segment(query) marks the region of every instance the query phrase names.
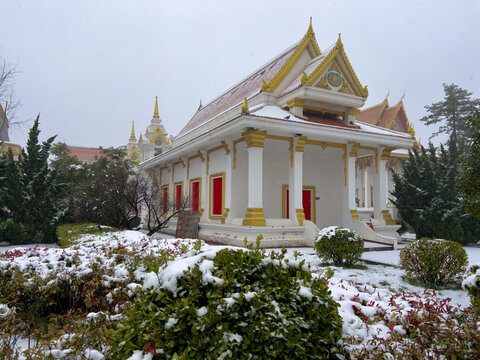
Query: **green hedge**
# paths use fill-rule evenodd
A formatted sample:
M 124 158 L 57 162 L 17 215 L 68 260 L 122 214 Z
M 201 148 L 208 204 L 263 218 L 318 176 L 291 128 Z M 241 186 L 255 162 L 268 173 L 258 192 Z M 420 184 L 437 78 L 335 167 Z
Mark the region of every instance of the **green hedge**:
M 59 245 L 63 247 L 70 246 L 74 244 L 76 240 L 85 235 L 100 235 L 105 233 L 114 232 L 120 230 L 114 228 L 100 225 L 92 223 L 75 223 L 71 224 L 63 224 L 58 226 L 56 231 L 58 239 Z
M 139 294 L 125 321 L 114 335 L 110 359 L 124 359 L 136 352 L 140 355 L 144 353 L 154 354 L 153 359 L 329 359 L 337 350 L 337 343 L 342 333 L 342 321 L 338 313 L 338 304 L 332 299 L 324 278 L 314 277 L 303 262 L 289 263 L 282 254 L 273 254 L 267 258 L 262 251 L 223 249 L 217 253 L 212 260 L 204 259 L 197 263 L 177 279 L 177 290 L 175 294 L 165 286 Z
M 460 244 L 456 242 L 448 240 L 421 238 L 410 243 L 400 253 L 400 265 L 406 271 L 407 275 L 410 279 L 416 280 L 423 284 L 429 284 L 433 285 L 444 286 L 459 279 L 464 273 L 468 264 L 468 257 L 466 252 Z
M 471 300 L 471 305 L 474 310 L 480 313 L 480 265 L 474 265 L 469 268 L 462 284 L 463 287 L 467 290 Z
M 354 232 L 345 228 L 335 226 L 331 226 L 323 229 L 319 232 L 315 240 L 314 247 L 319 257 L 332 262 L 336 265 L 352 265 L 359 261 L 364 251 L 364 240 Z

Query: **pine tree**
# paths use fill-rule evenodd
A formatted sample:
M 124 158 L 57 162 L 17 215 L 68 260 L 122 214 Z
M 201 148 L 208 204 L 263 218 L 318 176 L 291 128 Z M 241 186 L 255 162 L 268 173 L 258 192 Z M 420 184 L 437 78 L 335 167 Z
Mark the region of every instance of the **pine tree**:
M 40 131 L 38 127 L 39 121 L 38 115 L 33 125 L 30 130 L 26 148 L 22 153 L 22 158 L 19 163 L 23 178 L 25 195 L 24 200 L 24 209 L 25 213 L 23 221 L 26 229 L 27 237 L 36 242 L 52 242 L 56 240 L 55 230 L 58 223 L 58 215 L 57 202 L 54 196 L 53 191 L 55 183 L 55 172 L 50 170 L 48 166 L 48 160 L 50 149 L 55 137 L 51 137 L 40 145 L 38 139 Z
M 430 139 L 442 133 L 448 134 L 453 141 L 458 144 L 459 151 L 463 152 L 465 145 L 465 141 L 470 137 L 469 130 L 466 120 L 473 109 L 480 107 L 480 99 L 471 99 L 472 93 L 454 84 L 444 84 L 443 85 L 445 95 L 444 100 L 430 105 L 425 106 L 429 115 L 419 119 L 427 125 L 441 124 L 438 131 L 432 134 Z
M 428 150 L 422 146 L 420 150 L 413 149 L 408 160 L 403 163 L 403 171 L 401 175 L 394 172 L 393 176 L 395 188 L 392 194 L 395 198 L 391 199 L 397 208 L 403 220 L 415 230 L 417 237 L 432 237 L 443 238 L 463 243 L 468 243 L 476 241 L 480 235 L 480 222 L 471 215 L 465 213 L 464 204 L 460 195 L 457 179 L 459 165 L 458 154 L 455 142 L 451 137 L 448 152 L 442 144 L 438 150 L 430 143 Z
M 470 140 L 468 144 L 468 148 L 462 162 L 462 171 L 459 178 L 465 201 L 467 210 L 480 218 L 480 111 L 478 109 L 468 117 L 467 122 L 470 130 L 471 136 Z

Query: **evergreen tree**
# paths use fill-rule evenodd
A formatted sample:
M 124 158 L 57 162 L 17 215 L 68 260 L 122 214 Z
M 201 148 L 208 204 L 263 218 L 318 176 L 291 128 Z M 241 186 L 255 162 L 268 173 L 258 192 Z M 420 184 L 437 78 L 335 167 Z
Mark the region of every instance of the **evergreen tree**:
M 427 125 L 440 124 L 439 130 L 431 135 L 430 139 L 442 133 L 448 134 L 451 140 L 457 144 L 460 152 L 464 151 L 466 139 L 470 138 L 469 129 L 466 119 L 472 110 L 480 106 L 480 99 L 471 99 L 472 93 L 454 84 L 443 84 L 445 95 L 444 100 L 430 105 L 425 105 L 428 115 L 419 119 Z
M 418 237 L 432 237 L 443 238 L 463 243 L 468 243 L 476 241 L 480 235 L 480 222 L 470 215 L 465 213 L 464 206 L 456 180 L 458 173 L 458 154 L 455 141 L 450 139 L 448 152 L 442 145 L 438 150 L 430 143 L 428 150 L 422 146 L 420 150 L 415 149 L 410 154 L 409 160 L 403 162 L 403 175 L 393 173 L 395 187 L 392 194 L 395 198 L 391 199 L 397 208 L 403 220 L 409 224 L 415 231 Z
M 56 240 L 56 227 L 58 223 L 58 211 L 57 202 L 53 192 L 55 181 L 56 173 L 48 168 L 48 158 L 50 153 L 50 149 L 55 137 L 51 137 L 40 145 L 38 139 L 40 131 L 38 127 L 39 121 L 38 115 L 30 131 L 26 149 L 22 151 L 22 157 L 19 164 L 23 181 L 25 195 L 24 200 L 24 213 L 23 222 L 25 227 L 27 238 L 35 242 L 52 242 Z
M 467 121 L 470 131 L 471 136 L 466 153 L 462 162 L 462 171 L 459 178 L 461 187 L 462 188 L 467 210 L 480 218 L 480 111 L 476 110 L 468 117 Z

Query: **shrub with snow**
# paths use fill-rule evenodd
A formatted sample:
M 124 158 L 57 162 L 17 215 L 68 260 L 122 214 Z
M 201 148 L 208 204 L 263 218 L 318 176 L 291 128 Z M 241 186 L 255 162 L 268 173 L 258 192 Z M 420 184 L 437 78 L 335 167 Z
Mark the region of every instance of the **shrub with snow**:
M 432 284 L 440 286 L 445 286 L 450 283 L 459 280 L 465 271 L 468 263 L 468 257 L 466 252 L 459 243 L 448 240 L 422 238 L 409 243 L 407 247 L 402 250 L 400 254 L 400 265 L 406 272 L 408 277 L 424 284 Z
M 120 325 L 114 337 L 111 359 L 140 358 L 147 354 L 153 358 L 204 359 L 325 359 L 337 351 L 336 345 L 342 334 L 342 322 L 337 309 L 338 305 L 332 298 L 324 279 L 318 276 L 313 277 L 305 263 L 295 259 L 287 260 L 283 254 L 273 253 L 268 257 L 260 250 L 251 251 L 228 248 L 218 249 L 191 255 L 172 262 L 159 273 L 159 286 L 144 291 L 138 296 L 124 323 Z
M 321 230 L 316 237 L 314 246 L 318 256 L 337 265 L 351 265 L 359 261 L 362 255 L 364 248 L 364 240 L 354 232 L 348 229 L 336 226 L 331 226 Z
M 480 314 L 480 265 L 472 265 L 468 270 L 465 278 L 462 283 L 463 288 L 467 290 L 470 297 L 472 307 Z

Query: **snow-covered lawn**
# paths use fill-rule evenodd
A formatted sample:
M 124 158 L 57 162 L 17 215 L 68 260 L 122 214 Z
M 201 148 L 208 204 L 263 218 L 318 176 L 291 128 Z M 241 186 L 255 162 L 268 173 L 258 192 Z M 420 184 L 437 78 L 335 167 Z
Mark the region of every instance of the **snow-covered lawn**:
M 135 287 L 167 286 L 169 282 L 165 280 L 173 281 L 171 274 L 179 275 L 186 264 L 194 263 L 197 252 L 192 250 L 195 246 L 195 240 L 149 238 L 141 232 L 124 231 L 98 236 L 89 235 L 78 240 L 77 245 L 67 248 L 46 247 L 34 246 L 17 248 L 5 247 L 0 248 L 0 269 L 19 268 L 27 277 L 36 275 L 45 278 L 54 275 L 60 278 L 64 276 L 80 276 L 90 273 L 95 264 L 107 268 L 109 275 L 103 275 L 104 285 L 112 287 L 114 292 L 127 282 L 126 286 L 133 295 Z M 431 299 L 452 299 L 451 305 L 469 306 L 470 302 L 466 292 L 462 290 L 443 290 L 432 296 L 433 292 L 411 285 L 403 280 L 404 272 L 397 267 L 363 263 L 366 269 L 349 269 L 330 266 L 335 274 L 327 281 L 334 300 L 340 304 L 339 312 L 344 321 L 343 330 L 345 336 L 357 338 L 357 344 L 349 345 L 352 350 L 360 348 L 375 338 L 387 338 L 392 331 L 403 332 L 401 326 L 393 328 L 379 318 L 379 311 L 384 319 L 395 319 L 399 312 L 406 313 L 411 310 L 414 302 L 427 302 Z M 160 269 L 158 274 L 134 262 L 119 262 L 117 256 L 133 252 L 142 258 L 150 257 L 154 258 L 165 252 L 177 258 L 164 270 Z M 303 259 L 309 264 L 315 277 L 324 272 L 326 267 L 322 265 L 313 248 L 287 249 L 287 258 L 297 261 Z M 398 265 L 398 251 L 365 252 L 362 259 Z M 480 263 L 480 248 L 467 248 L 470 261 Z M 89 353 L 84 353 L 85 358 L 101 359 L 104 349 L 88 349 Z M 68 350 L 61 348 L 48 350 L 51 355 L 55 349 L 57 358 L 68 355 Z M 201 252 L 215 252 L 218 247 L 202 243 Z M 118 319 L 122 320 L 122 309 L 118 309 Z M 10 309 L 3 309 L 0 316 L 4 316 Z M 375 322 L 366 322 L 365 317 L 371 319 L 376 318 Z M 281 250 L 272 248 L 266 252 Z M 19 346 L 25 346 L 26 342 L 22 341 Z M 94 313 L 87 316 L 93 317 L 98 316 Z M 130 265 L 137 267 L 133 271 Z M 395 306 L 391 305 L 395 298 Z M 420 296 L 409 294 L 416 293 Z

